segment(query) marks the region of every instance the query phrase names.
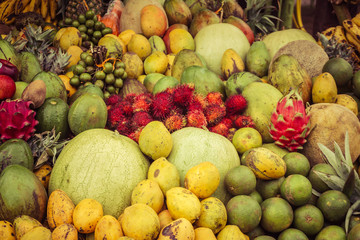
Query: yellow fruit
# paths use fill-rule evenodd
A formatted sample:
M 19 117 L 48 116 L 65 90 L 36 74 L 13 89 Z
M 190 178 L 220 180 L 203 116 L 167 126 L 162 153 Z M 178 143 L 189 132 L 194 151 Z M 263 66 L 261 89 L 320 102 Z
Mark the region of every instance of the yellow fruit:
M 3 221 L 0 221 L 0 227 L 1 225 L 0 232 L 0 239 L 9 240 L 16 240 L 15 235 L 15 231 L 13 225 L 9 222 L 5 220 L 1 220 Z
M 76 206 L 73 213 L 73 221 L 74 225 L 79 232 L 85 234 L 94 232 L 95 230 L 96 225 L 101 218 L 103 217 L 103 208 L 101 204 L 97 201 L 93 199 L 82 199 Z
M 149 40 L 144 36 L 140 34 L 134 34 L 129 42 L 127 46 L 128 51 L 136 53 L 140 58 L 143 62 L 151 53 L 151 46 Z
M 122 41 L 125 45 L 126 47 L 130 41 L 132 37 L 132 36 L 136 34 L 134 30 L 130 29 L 128 29 L 123 31 L 117 36 L 122 40 Z
M 248 127 L 243 127 L 245 128 L 241 128 L 236 131 L 233 137 L 232 142 L 236 149 L 240 154 L 242 154 L 246 151 L 253 148 L 260 147 L 262 144 L 262 139 L 261 135 L 256 129 Z
M 214 234 L 211 229 L 204 227 L 197 227 L 199 228 L 195 228 L 195 240 L 216 240 L 216 238 Z
M 125 66 L 125 70 L 127 74 L 128 78 L 132 79 L 136 79 L 141 75 L 143 74 L 144 68 L 143 63 L 139 56 L 136 53 L 132 52 L 126 52 L 122 57 L 122 61 L 124 62 Z
M 143 203 L 149 206 L 154 209 L 156 213 L 160 212 L 163 206 L 164 202 L 164 195 L 157 182 L 153 180 L 147 179 L 145 179 L 137 184 L 137 185 L 133 190 L 131 197 L 131 203 L 132 205 L 136 203 Z
M 217 236 L 217 240 L 246 240 L 246 238 L 244 234 L 241 231 L 238 226 L 234 225 L 226 225 L 224 229 L 221 230 Z
M 158 215 L 160 223 L 160 229 L 161 229 L 168 224 L 173 221 L 172 216 L 171 218 L 170 212 L 166 209 L 164 210 L 162 210 Z
M 284 176 L 286 171 L 286 164 L 284 160 L 279 156 L 272 151 L 266 148 L 262 147 L 251 149 L 248 153 L 245 158 L 246 165 L 252 170 L 257 178 L 266 180 L 277 179 Z
M 172 53 L 168 54 L 167 53 L 168 62 L 167 69 L 165 73 L 166 76 L 172 76 L 172 68 L 176 54 Z
M 66 223 L 63 223 L 65 224 L 60 225 L 53 230 L 52 235 L 52 240 L 78 240 L 78 232 L 74 225 Z
M 42 226 L 40 226 L 32 229 L 28 232 L 22 236 L 21 240 L 33 240 L 37 239 L 46 240 L 52 240 L 51 233 L 51 232 L 49 229 Z
M 121 218 L 121 225 L 124 235 L 139 240 L 149 240 L 156 239 L 160 231 L 160 222 L 158 217 L 156 213 L 152 208 L 145 204 L 139 203 L 126 207 Z
M 69 64 L 65 67 L 65 70 L 69 69 L 72 66 L 76 65 L 80 59 L 80 54 L 84 51 L 78 46 L 71 46 L 67 49 L 67 53 L 71 56 L 69 60 Z
M 155 160 L 161 157 L 167 157 L 170 153 L 172 149 L 173 143 L 172 138 L 170 133 L 163 123 L 159 121 L 152 121 L 145 126 L 141 132 L 139 138 L 139 146 L 142 152 L 146 155 L 150 157 Z
M 337 86 L 335 80 L 331 74 L 327 72 L 324 72 L 315 78 L 312 89 L 312 99 L 313 103 L 335 103 L 337 94 Z
M 216 234 L 225 227 L 227 220 L 227 215 L 226 208 L 222 201 L 217 198 L 213 197 L 209 197 L 201 201 L 201 211 L 200 218 L 195 222 L 195 226 L 200 227 L 204 227 L 208 228 L 212 230 L 214 234 Z
M 144 82 L 145 77 L 146 79 L 146 75 L 143 74 L 143 75 L 138 76 L 137 80 L 143 84 Z
M 162 229 L 158 238 L 158 240 L 175 240 L 173 239 L 180 240 L 194 240 L 195 238 L 195 233 L 194 229 L 192 225 L 187 219 L 183 218 L 179 218 L 171 222 L 163 228 Z
M 94 235 L 94 239 L 97 240 L 105 240 L 103 239 L 112 240 L 116 240 L 120 237 L 124 235 L 123 234 L 120 223 L 116 218 L 110 215 L 104 215 L 98 222 L 95 229 Z
M 163 36 L 168 26 L 167 18 L 166 14 L 163 10 L 163 9 L 155 5 L 149 4 L 141 9 L 140 18 L 140 23 L 141 29 L 144 35 L 148 38 L 155 35 L 158 36 Z
M 48 200 L 47 211 L 47 221 L 50 228 L 53 229 L 65 223 L 73 224 L 73 214 L 75 207 L 75 205 L 65 192 L 59 189 L 57 189 L 51 193 Z
M 189 169 L 186 174 L 184 180 L 184 186 L 192 192 L 199 198 L 206 198 L 212 195 L 216 190 L 220 182 L 220 175 L 219 171 L 215 165 L 210 162 L 203 162 Z
M 64 75 L 58 75 L 64 84 L 65 86 L 68 98 L 72 96 L 77 90 L 77 89 L 70 84 L 70 78 L 72 78 L 68 76 L 73 75 L 73 71 L 69 72 Z
M 224 79 L 228 79 L 231 75 L 235 73 L 244 71 L 245 70 L 245 66 L 244 62 L 240 56 L 235 50 L 231 49 L 227 49 L 224 53 L 221 60 L 221 72 L 224 78 Z
M 13 226 L 15 231 L 16 237 L 16 239 L 21 239 L 23 235 L 24 235 L 31 230 L 36 227 L 39 227 L 43 225 L 37 220 L 27 215 L 22 215 L 17 217 L 16 217 L 13 222 Z
M 174 187 L 179 187 L 180 185 L 180 176 L 179 172 L 174 164 L 170 163 L 165 157 L 161 157 L 152 162 L 149 168 L 147 176 L 148 179 L 156 181 L 160 187 L 164 195 L 167 191 L 168 190 Z
M 73 27 L 67 27 L 59 30 L 56 34 L 53 41 L 55 46 L 58 47 L 60 47 L 62 50 L 67 51 L 70 46 L 81 46 L 82 42 L 82 38 L 80 32 L 77 28 Z
M 195 43 L 194 39 L 190 33 L 187 30 L 178 28 L 180 29 L 175 29 L 170 32 L 169 37 L 170 45 L 170 49 L 172 53 L 176 54 L 182 50 L 185 49 L 195 50 Z
M 144 69 L 146 74 L 153 73 L 160 73 L 164 74 L 167 69 L 168 63 L 168 59 L 164 52 L 160 51 L 156 51 L 152 53 L 145 59 L 144 64 Z
M 102 46 L 106 47 L 107 51 L 106 53 L 106 57 L 118 58 L 119 57 L 123 54 L 123 47 L 124 45 L 120 39 L 116 36 L 112 34 L 108 34 L 99 39 L 98 44 L 98 46 Z
M 74 76 L 74 75 L 73 71 L 69 71 L 65 73 L 66 76 L 70 78 Z
M 38 178 L 41 182 L 45 188 L 46 189 L 48 189 L 49 179 L 50 181 L 50 176 L 52 169 L 52 168 L 49 164 L 45 164 L 41 166 L 41 167 L 34 171 L 34 173 Z
M 127 48 L 124 42 L 117 36 L 113 34 L 107 34 L 103 37 L 110 37 L 114 38 L 118 43 L 119 41 L 119 43 L 122 47 L 122 54 L 124 54 L 127 50 Z
M 357 116 L 358 114 L 358 106 L 356 101 L 350 95 L 344 94 L 339 94 L 338 93 L 335 104 L 336 103 L 346 107 L 350 110 Z
M 201 205 L 200 201 L 194 193 L 187 189 L 182 187 L 174 187 L 166 192 L 166 201 L 167 207 L 173 219 L 184 218 L 193 223 L 200 217 L 201 209 Z

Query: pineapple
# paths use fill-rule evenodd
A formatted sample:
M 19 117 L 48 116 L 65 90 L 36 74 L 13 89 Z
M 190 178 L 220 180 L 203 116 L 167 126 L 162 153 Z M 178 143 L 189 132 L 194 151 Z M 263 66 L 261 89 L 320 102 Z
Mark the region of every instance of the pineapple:
M 280 19 L 270 13 L 276 9 L 276 7 L 268 4 L 269 0 L 246 0 L 245 17 L 247 23 L 250 27 L 254 33 L 254 35 L 258 38 L 263 35 L 268 34 L 272 32 L 277 31 L 275 24 L 273 20 L 280 21 Z
M 105 12 L 103 12 L 103 9 L 107 9 L 105 8 L 102 0 L 62 0 L 62 4 L 61 5 L 63 6 L 62 10 L 61 10 L 66 18 L 70 18 L 74 20 L 76 20 L 79 14 L 83 14 L 88 10 L 93 10 L 97 16 L 97 14 L 101 15 Z

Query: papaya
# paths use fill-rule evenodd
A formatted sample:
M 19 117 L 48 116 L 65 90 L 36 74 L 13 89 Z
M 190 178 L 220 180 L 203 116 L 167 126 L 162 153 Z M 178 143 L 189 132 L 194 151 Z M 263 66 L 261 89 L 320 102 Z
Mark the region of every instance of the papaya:
M 275 59 L 272 64 L 269 70 L 269 74 L 268 82 L 272 85 L 276 87 L 281 93 L 285 95 L 293 89 L 297 89 L 301 94 L 304 103 L 310 102 L 312 82 L 310 77 L 306 71 L 292 55 L 284 54 Z
M 29 169 L 29 170 L 33 170 L 34 161 L 31 149 L 28 143 L 25 141 L 21 139 L 10 139 L 1 144 L 0 147 L 0 173 L 8 166 L 14 164 L 18 164 L 23 166 Z
M 270 54 L 263 41 L 256 41 L 251 45 L 249 50 L 246 55 L 245 66 L 246 64 L 246 70 L 254 74 L 259 77 L 267 76 L 269 67 L 271 61 Z

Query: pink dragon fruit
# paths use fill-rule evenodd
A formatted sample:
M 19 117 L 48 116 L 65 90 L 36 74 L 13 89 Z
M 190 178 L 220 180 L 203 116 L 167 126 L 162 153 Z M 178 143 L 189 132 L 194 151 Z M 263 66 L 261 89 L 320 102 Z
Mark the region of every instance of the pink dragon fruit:
M 20 99 L 14 100 L 6 99 L 0 103 L 0 142 L 15 138 L 22 139 L 26 141 L 35 133 L 35 126 L 39 123 L 35 118 L 36 112 L 29 107 L 33 103 L 30 101 L 24 101 Z
M 302 149 L 303 144 L 306 142 L 306 138 L 309 134 L 310 130 L 310 124 L 309 120 L 310 116 L 306 112 L 302 98 L 296 90 L 292 90 L 279 101 L 276 108 L 272 114 L 271 118 L 270 129 L 270 134 L 275 141 L 275 144 L 288 150 L 292 152 Z

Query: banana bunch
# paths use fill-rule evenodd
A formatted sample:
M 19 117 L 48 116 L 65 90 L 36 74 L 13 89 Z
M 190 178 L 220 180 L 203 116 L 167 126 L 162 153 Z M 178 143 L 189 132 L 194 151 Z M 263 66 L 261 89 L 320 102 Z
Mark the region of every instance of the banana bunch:
M 343 22 L 343 26 L 346 31 L 346 37 L 349 43 L 353 45 L 358 52 L 360 52 L 360 13 L 357 14 L 357 15 L 350 20 L 351 19 L 344 20 Z
M 0 3 L 0 22 L 7 24 L 12 24 L 15 20 L 17 15 L 28 12 L 35 12 L 41 14 L 45 21 L 50 23 L 55 21 L 56 17 L 57 7 L 57 0 L 5 0 Z

